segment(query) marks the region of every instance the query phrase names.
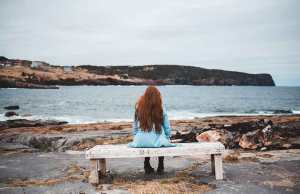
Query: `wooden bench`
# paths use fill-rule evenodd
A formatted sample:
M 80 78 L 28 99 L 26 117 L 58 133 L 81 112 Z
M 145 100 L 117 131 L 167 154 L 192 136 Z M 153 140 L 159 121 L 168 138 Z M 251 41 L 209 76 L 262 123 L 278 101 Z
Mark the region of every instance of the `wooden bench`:
M 215 174 L 216 179 L 219 180 L 223 179 L 223 175 L 222 158 L 221 154 L 225 149 L 222 143 L 216 142 L 203 142 L 199 143 L 180 143 L 176 144 L 176 147 L 147 148 L 129 148 L 126 144 L 112 145 L 98 145 L 86 151 L 86 158 L 90 160 L 92 168 L 91 171 L 90 182 L 95 184 L 99 183 L 101 177 L 106 176 L 106 159 L 111 158 L 130 158 L 147 157 L 170 156 L 182 156 L 203 154 L 207 154 L 211 155 L 211 163 L 212 173 Z

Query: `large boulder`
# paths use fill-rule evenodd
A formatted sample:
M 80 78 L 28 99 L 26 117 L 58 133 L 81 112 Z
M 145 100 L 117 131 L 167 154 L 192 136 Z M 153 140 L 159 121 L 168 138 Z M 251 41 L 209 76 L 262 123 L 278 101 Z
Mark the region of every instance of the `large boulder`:
M 274 135 L 274 130 L 273 130 L 271 125 L 267 125 L 266 127 L 262 129 L 258 129 L 247 133 L 242 135 L 242 136 L 239 141 L 239 145 L 241 148 L 248 149 L 257 149 L 262 147 L 266 147 L 273 146 L 279 142 L 275 140 L 281 137 L 275 138 Z
M 255 130 L 257 131 L 252 131 L 242 135 L 242 136 L 239 141 L 239 145 L 241 148 L 248 149 L 257 149 L 257 148 L 262 146 L 262 144 L 260 144 L 257 134 L 259 130 Z
M 6 118 L 7 117 L 17 116 L 19 115 L 15 112 L 13 111 L 9 111 L 5 113 Z
M 209 142 L 213 142 L 218 141 L 225 145 L 227 147 L 231 147 L 234 145 L 230 145 L 233 143 L 233 137 L 232 133 L 226 130 L 222 129 L 218 129 L 216 130 L 212 130 L 206 131 L 197 136 L 196 138 L 198 142 L 204 142 L 202 141 Z

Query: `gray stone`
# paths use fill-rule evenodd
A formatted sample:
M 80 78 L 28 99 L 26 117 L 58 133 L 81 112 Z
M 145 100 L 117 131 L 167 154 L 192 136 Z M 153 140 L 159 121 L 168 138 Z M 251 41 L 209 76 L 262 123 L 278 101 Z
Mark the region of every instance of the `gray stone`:
M 4 109 L 9 110 L 16 110 L 20 108 L 18 105 L 12 105 L 4 107 Z
M 6 118 L 7 117 L 17 116 L 19 115 L 15 112 L 13 111 L 9 111 L 5 113 Z

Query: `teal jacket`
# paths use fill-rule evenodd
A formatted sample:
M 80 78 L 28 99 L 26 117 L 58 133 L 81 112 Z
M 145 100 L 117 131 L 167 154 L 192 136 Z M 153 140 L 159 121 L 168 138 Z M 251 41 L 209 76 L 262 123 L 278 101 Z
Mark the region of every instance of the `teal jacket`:
M 129 143 L 128 146 L 131 147 L 168 147 L 175 146 L 175 145 L 170 143 L 170 139 L 171 131 L 169 120 L 167 115 L 165 111 L 163 111 L 163 122 L 161 128 L 161 133 L 158 133 L 153 130 L 149 132 L 145 132 L 140 129 L 139 124 L 139 120 L 138 122 L 135 118 L 133 124 L 133 133 L 134 137 L 133 142 Z

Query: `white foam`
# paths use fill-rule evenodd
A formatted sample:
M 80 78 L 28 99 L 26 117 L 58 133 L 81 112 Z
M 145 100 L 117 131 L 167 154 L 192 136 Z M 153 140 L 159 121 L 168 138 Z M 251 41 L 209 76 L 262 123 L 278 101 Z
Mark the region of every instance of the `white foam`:
M 95 118 L 84 116 L 53 116 L 31 115 L 22 115 L 9 117 L 5 117 L 5 113 L 1 114 L 0 115 L 0 121 L 3 121 L 17 119 L 38 120 L 50 120 L 65 121 L 69 123 L 70 124 L 87 124 L 91 123 L 108 122 L 128 122 L 132 121 L 132 118 L 102 118 L 104 119 Z M 247 116 L 268 115 L 274 115 L 272 111 L 260 111 L 248 113 L 232 113 L 228 112 L 210 113 L 201 113 L 195 112 L 188 110 L 184 110 L 180 111 L 176 110 L 170 110 L 169 109 L 168 114 L 170 120 L 182 120 L 187 119 L 202 118 L 206 117 L 223 116 Z M 292 110 L 292 114 L 300 114 L 300 110 Z M 280 114 L 275 114 L 278 115 Z
M 293 114 L 300 114 L 300 110 L 292 110 Z
M 210 113 L 201 113 L 186 111 L 169 111 L 168 113 L 169 119 L 174 120 L 187 119 L 202 118 L 206 117 L 225 116 L 249 116 L 266 115 L 275 115 L 270 111 L 261 111 L 254 113 L 232 113 L 228 112 Z
M 103 122 L 127 122 L 132 121 L 132 119 L 126 118 L 112 118 L 100 119 L 87 117 L 81 116 L 49 116 L 33 115 L 29 115 L 21 116 L 23 115 L 16 116 L 6 117 L 4 113 L 2 114 L 0 114 L 0 121 L 12 120 L 17 119 L 38 120 L 50 120 L 65 121 L 69 123 L 70 124 L 85 124 Z

